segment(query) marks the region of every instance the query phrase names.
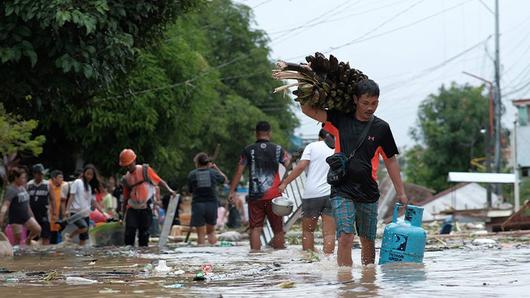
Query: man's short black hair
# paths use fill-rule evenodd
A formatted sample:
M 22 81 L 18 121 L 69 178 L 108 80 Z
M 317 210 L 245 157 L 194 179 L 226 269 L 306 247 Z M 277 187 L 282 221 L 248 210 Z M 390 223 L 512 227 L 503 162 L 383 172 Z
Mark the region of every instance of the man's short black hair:
M 354 93 L 357 98 L 359 98 L 363 95 L 368 95 L 366 96 L 372 97 L 374 96 L 379 97 L 380 93 L 380 90 L 378 84 L 374 81 L 370 79 L 366 79 L 359 82 L 355 85 Z
M 257 123 L 256 128 L 256 132 L 270 132 L 271 130 L 271 125 L 266 121 L 261 121 Z
M 319 134 L 319 138 L 324 139 L 329 135 L 329 132 L 324 129 L 320 129 Z
M 44 166 L 40 163 L 33 165 L 32 169 L 32 173 L 35 174 L 40 173 L 38 174 L 43 174 L 45 170 Z
M 60 175 L 63 176 L 63 172 L 59 170 L 53 170 L 50 174 L 51 178 L 55 178 Z

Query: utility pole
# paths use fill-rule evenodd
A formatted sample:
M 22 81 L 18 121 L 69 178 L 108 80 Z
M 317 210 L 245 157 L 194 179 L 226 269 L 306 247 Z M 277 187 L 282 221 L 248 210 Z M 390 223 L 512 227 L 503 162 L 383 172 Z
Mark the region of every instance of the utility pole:
M 494 161 L 495 169 L 494 167 L 496 173 L 500 173 L 501 157 L 501 125 L 502 103 L 501 99 L 500 78 L 500 52 L 499 48 L 500 44 L 499 37 L 499 0 L 495 0 L 495 106 L 495 146 Z
M 489 113 L 487 131 L 485 148 L 486 166 L 486 172 L 491 174 L 492 168 L 492 160 L 491 155 L 492 151 L 493 137 L 492 137 L 494 129 L 494 87 L 492 82 L 474 74 L 464 71 L 463 73 L 467 75 L 477 79 L 487 84 L 489 97 L 488 103 L 489 107 Z M 492 208 L 492 184 L 487 184 L 487 204 L 488 208 Z

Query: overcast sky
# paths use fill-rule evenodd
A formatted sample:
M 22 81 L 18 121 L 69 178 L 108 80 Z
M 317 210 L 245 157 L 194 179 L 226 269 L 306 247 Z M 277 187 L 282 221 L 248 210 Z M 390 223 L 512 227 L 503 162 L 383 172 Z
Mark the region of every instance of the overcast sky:
M 351 66 L 360 69 L 377 82 L 381 89 L 380 104 L 376 115 L 389 122 L 399 147 L 414 145 L 408 131 L 416 122 L 418 105 L 431 93 L 435 93 L 442 84 L 449 84 L 453 81 L 480 85 L 480 81 L 462 74 L 466 71 L 493 81 L 494 31 L 494 0 L 380 0 L 376 1 L 360 0 L 236 0 L 253 8 L 255 19 L 254 26 L 267 32 L 271 40 L 272 60 L 280 59 L 292 62 L 302 62 L 306 55 L 319 51 L 333 54 L 341 61 L 349 61 Z M 511 127 L 515 110 L 511 103 L 512 98 L 530 98 L 530 0 L 500 0 L 501 86 L 506 111 L 503 117 L 503 125 Z M 298 112 L 302 125 L 296 132 L 305 136 L 315 136 L 319 128 L 316 122 Z

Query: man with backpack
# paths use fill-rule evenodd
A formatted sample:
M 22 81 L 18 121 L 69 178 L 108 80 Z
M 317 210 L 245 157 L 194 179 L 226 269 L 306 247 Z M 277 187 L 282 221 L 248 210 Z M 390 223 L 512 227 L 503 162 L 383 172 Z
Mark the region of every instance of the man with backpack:
M 131 149 L 125 149 L 120 153 L 119 160 L 119 166 L 127 169 L 127 173 L 122 177 L 123 193 L 123 210 L 125 214 L 125 245 L 129 245 L 134 246 L 137 230 L 138 236 L 139 246 L 148 246 L 149 238 L 149 230 L 152 220 L 152 212 L 151 205 L 154 201 L 156 192 L 155 186 L 161 185 L 174 197 L 177 193 L 170 188 L 166 182 L 160 178 L 152 168 L 148 164 L 136 165 L 136 153 Z

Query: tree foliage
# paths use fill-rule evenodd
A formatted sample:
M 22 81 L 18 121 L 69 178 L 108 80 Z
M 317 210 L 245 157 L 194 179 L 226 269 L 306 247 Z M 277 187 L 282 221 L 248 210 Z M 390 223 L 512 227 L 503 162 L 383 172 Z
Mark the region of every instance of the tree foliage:
M 164 30 L 166 23 L 189 8 L 197 5 L 203 1 L 185 0 L 144 0 L 134 1 L 112 0 L 90 0 L 84 1 L 62 0 L 47 1 L 43 0 L 8 0 L 0 2 L 0 81 L 3 98 L 8 109 L 29 119 L 37 113 L 51 113 L 54 117 L 43 119 L 42 125 L 51 127 L 53 121 L 64 125 L 67 120 L 59 110 L 66 105 L 84 105 L 95 93 L 109 85 L 119 76 L 125 74 L 135 60 L 138 48 L 155 40 Z M 29 95 L 30 101 L 25 100 Z
M 151 163 L 165 179 L 182 181 L 193 165 L 191 158 L 201 150 L 211 154 L 220 143 L 220 154 L 216 162 L 231 172 L 244 145 L 254 141 L 254 124 L 261 119 L 270 121 L 274 130 L 274 141 L 287 145 L 289 135 L 298 123 L 290 110 L 291 98 L 270 92 L 280 84 L 269 77 L 272 66 L 269 57 L 268 39 L 264 32 L 251 28 L 252 16 L 248 6 L 234 4 L 229 0 L 198 1 L 88 1 L 81 3 L 70 1 L 35 2 L 52 10 L 71 14 L 78 10 L 88 19 L 73 21 L 61 13 L 59 18 L 36 16 L 25 20 L 21 11 L 5 12 L 8 6 L 24 3 L 25 12 L 34 2 L 20 0 L 0 4 L 0 11 L 12 18 L 11 22 L 31 27 L 31 34 L 27 37 L 38 55 L 35 65 L 23 54 L 20 59 L 6 59 L 0 66 L 6 72 L 1 74 L 6 81 L 0 83 L 6 88 L 1 92 L 7 95 L 6 106 L 11 111 L 20 111 L 25 117 L 39 119 L 39 132 L 47 136 L 43 157 L 50 167 L 71 171 L 82 161 L 94 163 L 106 174 L 118 172 L 117 158 L 122 148 L 132 148 L 137 152 L 139 161 Z M 93 18 L 97 21 L 95 27 L 79 24 Z M 86 64 L 93 68 L 93 73 L 83 71 Z M 76 61 L 61 59 L 66 53 Z M 6 35 L 2 35 L 3 25 L 0 20 L 0 39 Z M 189 7 L 195 8 L 182 14 Z M 96 51 L 88 50 L 91 45 Z M 47 30 L 53 34 L 43 34 Z M 23 97 L 30 100 L 19 101 Z
M 152 163 L 159 171 L 161 175 L 175 181 L 182 182 L 193 166 L 192 157 L 201 150 L 213 154 L 216 147 L 220 146 L 220 153 L 216 162 L 229 173 L 233 170 L 243 147 L 254 140 L 254 126 L 258 120 L 269 120 L 273 125 L 275 141 L 287 146 L 288 137 L 297 123 L 289 109 L 290 98 L 279 95 L 272 95 L 269 87 L 278 84 L 268 75 L 272 66 L 267 57 L 268 49 L 260 54 L 254 54 L 253 67 L 267 70 L 250 82 L 243 81 L 227 83 L 226 78 L 234 76 L 223 72 L 223 65 L 230 66 L 231 60 L 216 60 L 214 54 L 223 55 L 227 52 L 237 52 L 237 47 L 226 48 L 227 44 L 219 45 L 212 36 L 218 28 L 201 25 L 198 20 L 208 22 L 208 18 L 218 18 L 243 28 L 230 30 L 242 36 L 222 37 L 234 40 L 249 40 L 256 48 L 264 46 L 255 41 L 249 31 L 249 19 L 239 20 L 239 7 L 224 1 L 213 1 L 210 5 L 199 11 L 188 14 L 169 27 L 161 44 L 141 50 L 137 64 L 125 79 L 118 82 L 111 91 L 112 97 L 105 93 L 95 100 L 93 105 L 76 113 L 77 130 L 71 136 L 82 135 L 81 146 L 88 149 L 84 155 L 87 160 L 96 160 L 106 173 L 116 171 L 116 158 L 123 147 L 131 147 L 139 153 L 139 160 Z M 259 101 L 269 102 L 269 107 L 274 107 L 276 113 L 266 113 L 267 109 L 260 108 Z M 253 97 L 241 90 L 241 84 L 257 91 Z M 218 15 L 210 12 L 223 3 L 229 6 L 218 10 Z M 239 73 L 242 80 L 246 75 L 244 71 Z M 110 148 L 107 144 L 120 144 Z
M 38 122 L 34 120 L 25 121 L 20 119 L 20 116 L 10 114 L 5 111 L 4 107 L 0 103 L 0 155 L 3 156 L 12 155 L 21 152 L 29 152 L 34 155 L 38 155 L 42 153 L 42 145 L 46 139 L 43 135 L 34 137 L 32 135 L 33 130 L 37 127 Z
M 406 167 L 405 171 L 407 179 L 411 182 L 429 187 L 439 191 L 448 187 L 447 176 L 449 171 L 470 171 L 470 161 L 474 158 L 483 157 L 485 153 L 485 135 L 481 132 L 486 126 L 488 115 L 488 98 L 483 95 L 484 87 L 459 86 L 454 83 L 448 88 L 442 86 L 437 94 L 432 94 L 420 105 L 418 113 L 418 127 L 411 130 L 411 135 L 418 144 L 406 152 Z

